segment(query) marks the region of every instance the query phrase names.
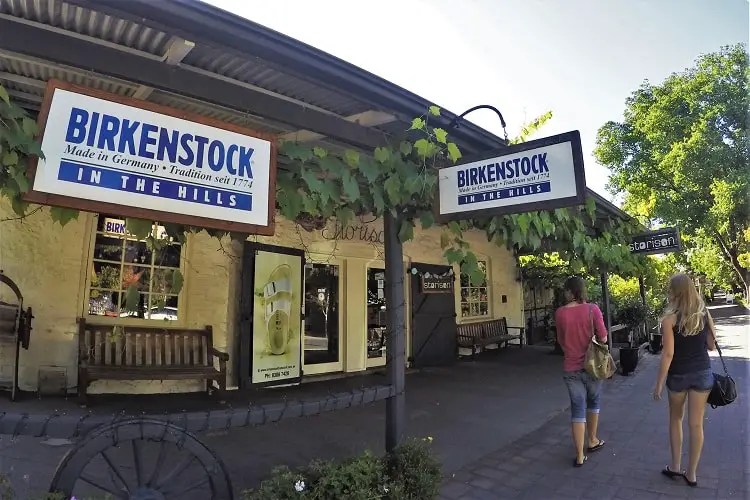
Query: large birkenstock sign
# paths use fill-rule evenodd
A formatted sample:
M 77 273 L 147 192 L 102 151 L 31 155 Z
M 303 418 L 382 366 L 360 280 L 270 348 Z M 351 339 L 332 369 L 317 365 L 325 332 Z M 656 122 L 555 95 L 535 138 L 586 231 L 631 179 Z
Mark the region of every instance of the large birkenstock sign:
M 437 217 L 438 221 L 462 220 L 466 218 L 553 209 L 585 203 L 585 179 L 580 135 L 578 130 L 558 135 L 514 145 L 485 154 L 468 162 L 441 169 L 439 173 L 439 187 Z
M 254 131 L 146 102 L 55 81 L 49 83 L 40 117 L 40 128 L 43 132 L 41 145 L 44 156 L 31 171 L 31 190 L 26 199 L 33 202 L 89 211 L 117 213 L 126 216 L 225 230 L 269 235 L 273 234 L 275 199 L 275 147 L 273 138 Z

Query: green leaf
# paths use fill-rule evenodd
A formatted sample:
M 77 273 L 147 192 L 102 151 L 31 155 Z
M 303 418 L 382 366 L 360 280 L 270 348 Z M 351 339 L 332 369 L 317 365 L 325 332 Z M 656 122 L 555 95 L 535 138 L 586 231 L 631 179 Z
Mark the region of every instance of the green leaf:
M 367 181 L 374 185 L 380 175 L 381 169 L 378 163 L 367 157 L 362 157 L 359 164 L 359 170 L 367 180 Z
M 461 226 L 458 222 L 454 221 L 450 221 L 448 225 L 449 230 L 455 235 L 460 237 L 463 233 Z
M 446 144 L 447 142 L 447 133 L 444 129 L 440 128 L 435 128 L 434 131 L 436 138 L 436 139 L 439 143 Z
M 569 212 L 567 208 L 559 208 L 554 211 L 556 217 L 558 221 L 568 221 L 570 216 L 569 217 Z
M 440 116 L 441 109 L 437 106 L 433 105 L 429 107 L 429 112 L 434 116 Z
M 385 163 L 389 160 L 391 156 L 391 150 L 385 147 L 377 147 L 374 151 L 374 157 L 377 162 L 381 163 Z
M 521 231 L 521 234 L 525 237 L 528 231 L 530 222 L 530 216 L 526 213 L 518 214 L 517 223 Z
M 403 156 L 407 156 L 411 154 L 413 150 L 413 144 L 407 141 L 404 141 L 400 143 L 400 145 L 399 150 Z
M 426 230 L 433 226 L 435 221 L 434 220 L 434 216 L 432 212 L 428 211 L 425 211 L 420 214 L 420 220 L 422 229 Z
M 346 150 L 344 156 L 345 161 L 350 167 L 355 168 L 359 165 L 360 159 L 360 154 L 356 151 L 350 150 Z
M 303 210 L 303 195 L 297 190 L 289 188 L 282 191 L 278 198 L 282 215 L 288 220 L 294 221 Z
M 38 127 L 35 121 L 31 118 L 25 117 L 22 121 L 22 128 L 24 133 L 29 136 L 33 137 L 37 135 L 39 131 Z
M 540 248 L 542 240 L 536 232 L 533 231 L 529 233 L 528 238 L 529 243 L 534 251 Z
M 25 194 L 29 189 L 30 185 L 25 173 L 22 169 L 16 166 L 9 169 L 10 174 L 17 184 L 20 192 Z
M 16 215 L 21 216 L 25 216 L 28 210 L 29 204 L 21 199 L 20 196 L 14 196 L 11 198 L 11 205 L 12 209 Z
M 310 168 L 303 168 L 301 175 L 302 179 L 306 182 L 309 190 L 314 193 L 319 193 L 322 191 L 324 183 L 318 178 L 317 174 L 314 169 Z
M 450 141 L 447 145 L 447 149 L 449 157 L 454 164 L 462 157 L 462 155 L 457 145 Z
M 317 146 L 313 148 L 313 154 L 319 158 L 323 158 L 327 157 L 327 151 L 323 148 Z
M 342 175 L 342 185 L 344 194 L 350 201 L 354 201 L 360 199 L 360 190 L 359 185 L 356 178 L 348 171 L 344 171 Z
M 60 223 L 60 225 L 64 227 L 66 224 L 72 220 L 77 220 L 79 213 L 77 210 L 70 209 L 57 207 L 50 207 L 50 215 L 53 221 Z
M 413 119 L 412 124 L 410 128 L 410 130 L 422 130 L 425 126 L 425 122 L 423 118 L 419 117 Z
M 398 236 L 400 242 L 405 243 L 413 238 L 413 231 L 414 227 L 412 222 L 408 220 L 403 219 L 401 222 L 399 231 Z
M 151 221 L 142 219 L 134 218 L 126 218 L 126 230 L 138 239 L 144 239 L 151 234 L 153 228 L 153 224 Z
M 449 264 L 455 264 L 459 263 L 463 260 L 464 256 L 463 252 L 461 250 L 454 248 L 449 248 L 444 251 L 444 256 L 446 260 Z
M 6 105 L 10 105 L 10 98 L 8 93 L 6 89 L 1 85 L 0 86 L 0 100 L 2 100 Z
M 418 140 L 414 143 L 415 148 L 417 149 L 417 153 L 422 157 L 426 157 L 430 156 L 430 153 L 433 147 L 433 146 L 427 139 L 423 138 Z
M 17 164 L 19 159 L 17 152 L 12 150 L 9 150 L 4 153 L 2 157 L 2 164 L 6 166 L 11 166 Z
M 375 208 L 378 215 L 383 213 L 385 209 L 385 204 L 384 193 L 383 188 L 379 185 L 373 185 L 371 188 L 371 192 L 373 199 L 373 203 Z
M 330 174 L 334 177 L 340 177 L 347 168 L 339 159 L 332 156 L 328 156 L 320 159 L 319 162 L 321 169 Z
M 138 310 L 140 299 L 140 293 L 135 283 L 128 286 L 125 296 L 124 305 L 124 309 L 130 312 L 134 312 Z
M 399 178 L 397 175 L 391 175 L 386 180 L 384 184 L 385 192 L 389 200 L 392 205 L 400 205 L 401 201 L 401 194 L 400 192 L 401 188 Z
M 172 294 L 179 294 L 183 287 L 183 276 L 179 269 L 175 269 L 172 274 Z
M 404 189 L 408 192 L 410 196 L 421 193 L 424 187 L 424 183 L 422 178 L 418 175 L 414 175 L 406 179 L 404 183 Z
M 347 207 L 342 207 L 337 210 L 336 215 L 338 222 L 344 227 L 348 226 L 350 222 L 354 219 L 355 214 L 354 214 L 353 210 Z
M 308 147 L 296 143 L 291 141 L 284 141 L 279 146 L 279 153 L 293 160 L 310 161 L 314 156 L 313 151 Z
M 593 222 L 595 221 L 596 215 L 596 203 L 593 197 L 589 197 L 586 201 L 586 211 Z

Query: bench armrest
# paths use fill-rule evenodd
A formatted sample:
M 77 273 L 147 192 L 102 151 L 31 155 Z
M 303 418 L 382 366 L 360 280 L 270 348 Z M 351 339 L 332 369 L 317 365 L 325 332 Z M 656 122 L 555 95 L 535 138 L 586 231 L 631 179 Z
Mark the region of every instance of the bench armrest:
M 218 350 L 216 348 L 212 347 L 208 349 L 208 354 L 209 354 L 216 357 L 221 361 L 225 362 L 229 361 L 229 356 L 228 354 Z

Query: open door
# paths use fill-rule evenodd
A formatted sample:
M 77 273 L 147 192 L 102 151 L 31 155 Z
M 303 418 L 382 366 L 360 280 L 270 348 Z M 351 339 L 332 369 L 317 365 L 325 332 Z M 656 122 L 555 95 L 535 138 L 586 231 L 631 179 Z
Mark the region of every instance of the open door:
M 455 361 L 457 357 L 457 333 L 454 292 L 455 276 L 451 275 L 452 268 L 448 266 L 415 263 L 410 267 L 418 269 L 417 275 L 413 275 L 411 281 L 411 330 L 412 334 L 411 365 L 416 368 L 447 365 Z

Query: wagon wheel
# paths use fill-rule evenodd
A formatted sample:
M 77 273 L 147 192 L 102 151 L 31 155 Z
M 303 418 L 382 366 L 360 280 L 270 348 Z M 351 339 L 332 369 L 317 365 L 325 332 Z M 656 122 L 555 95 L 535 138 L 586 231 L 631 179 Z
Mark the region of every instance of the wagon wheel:
M 102 426 L 92 430 L 64 456 L 57 468 L 50 487 L 50 493 L 59 492 L 69 497 L 76 495 L 106 494 L 116 499 L 131 500 L 158 500 L 196 498 L 204 499 L 229 500 L 234 499 L 231 481 L 222 461 L 193 434 L 172 424 L 153 419 L 132 419 Z M 146 451 L 148 445 L 156 449 L 155 458 Z M 183 456 L 178 459 L 168 458 L 176 452 Z

